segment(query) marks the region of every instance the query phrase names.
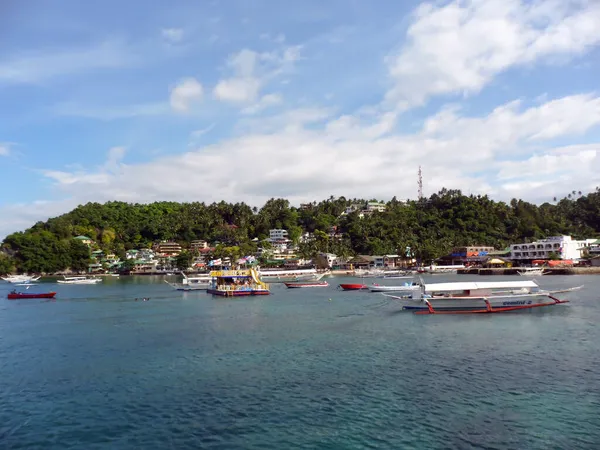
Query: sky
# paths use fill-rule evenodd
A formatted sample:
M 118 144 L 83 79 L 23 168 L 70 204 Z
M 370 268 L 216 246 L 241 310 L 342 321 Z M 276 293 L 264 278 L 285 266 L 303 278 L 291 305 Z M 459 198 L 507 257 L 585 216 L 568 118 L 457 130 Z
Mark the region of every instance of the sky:
M 6 0 L 0 3 L 0 238 L 91 201 L 242 201 L 258 207 L 271 197 L 286 197 L 294 204 L 337 196 L 385 199 L 417 198 L 417 168 L 422 167 L 424 194 L 428 196 L 444 187 L 505 201 L 516 197 L 541 204 L 576 190 L 590 192 L 600 185 L 600 0 L 462 0 L 454 1 L 340 0 L 321 1 L 234 0 L 151 2 L 141 0 L 90 2 L 75 0 Z

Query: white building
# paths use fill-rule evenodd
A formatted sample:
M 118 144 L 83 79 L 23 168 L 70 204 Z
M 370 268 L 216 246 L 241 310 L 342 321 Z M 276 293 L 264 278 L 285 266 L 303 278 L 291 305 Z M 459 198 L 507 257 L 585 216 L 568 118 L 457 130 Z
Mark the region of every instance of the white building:
M 595 239 L 578 240 L 574 240 L 569 236 L 554 236 L 534 242 L 525 244 L 514 244 L 510 246 L 510 260 L 519 260 L 550 259 L 554 253 L 562 260 L 578 260 L 582 258 L 583 252 L 595 242 Z
M 268 240 L 271 242 L 275 242 L 289 239 L 289 236 L 287 230 L 283 229 L 271 229 L 269 232 L 269 236 Z
M 369 212 L 385 212 L 386 208 L 386 207 L 385 203 L 373 202 L 368 202 L 365 206 L 365 210 Z
M 335 261 L 336 261 L 337 257 L 335 254 L 329 253 L 319 253 L 318 258 L 322 259 L 327 265 L 330 269 L 333 266 Z

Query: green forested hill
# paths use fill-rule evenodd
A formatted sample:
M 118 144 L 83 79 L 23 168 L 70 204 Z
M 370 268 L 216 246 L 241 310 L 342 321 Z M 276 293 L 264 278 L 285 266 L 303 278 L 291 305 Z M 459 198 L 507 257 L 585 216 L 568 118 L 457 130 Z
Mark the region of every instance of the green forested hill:
M 594 237 L 600 233 L 600 189 L 587 195 L 571 194 L 559 201 L 537 205 L 514 199 L 510 203 L 496 202 L 485 196 L 465 196 L 459 191 L 445 189 L 427 199 L 403 202 L 393 199 L 387 203 L 387 211 L 360 217 L 357 212 L 343 214 L 347 207 L 365 200 L 330 197 L 326 200 L 308 205 L 300 209 L 293 207 L 285 199 L 271 199 L 259 210 L 242 203 L 231 204 L 223 202 L 211 204 L 197 203 L 158 202 L 150 204 L 130 204 L 119 202 L 89 203 L 61 216 L 37 223 L 30 229 L 7 236 L 3 242 L 0 257 L 0 273 L 9 271 L 11 267 L 30 272 L 52 272 L 71 267 L 85 266 L 87 255 L 85 246 L 72 238 L 79 235 L 90 236 L 102 250 L 122 255 L 127 249 L 147 247 L 158 240 L 175 240 L 185 245 L 196 238 L 241 247 L 243 252 L 253 250 L 252 238 L 264 239 L 272 228 L 288 229 L 291 239 L 297 240 L 305 230 L 314 233 L 316 239 L 300 246 L 300 253 L 306 256 L 325 250 L 339 254 L 389 254 L 410 247 L 418 258 L 426 260 L 446 254 L 453 246 L 470 245 L 491 245 L 501 249 L 511 242 L 520 242 L 557 234 L 568 234 L 578 237 Z M 343 239 L 331 239 L 328 233 L 334 225 Z

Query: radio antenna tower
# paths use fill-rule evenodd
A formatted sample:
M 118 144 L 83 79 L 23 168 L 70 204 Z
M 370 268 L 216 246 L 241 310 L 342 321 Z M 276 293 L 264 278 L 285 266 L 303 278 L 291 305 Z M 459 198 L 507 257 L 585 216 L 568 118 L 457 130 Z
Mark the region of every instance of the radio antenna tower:
M 422 175 L 421 166 L 419 166 L 418 173 L 418 200 L 422 200 L 423 196 L 423 190 Z

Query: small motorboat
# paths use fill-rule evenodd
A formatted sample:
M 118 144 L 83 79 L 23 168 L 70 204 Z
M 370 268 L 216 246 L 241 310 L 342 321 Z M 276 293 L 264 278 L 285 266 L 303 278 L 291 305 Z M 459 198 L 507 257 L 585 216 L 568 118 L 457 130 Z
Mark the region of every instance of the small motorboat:
M 19 299 L 51 299 L 56 296 L 56 292 L 38 293 L 24 293 L 13 291 L 8 294 L 7 298 L 12 300 Z
M 340 284 L 339 287 L 344 290 L 361 290 L 368 289 L 367 285 L 361 284 Z
M 312 282 L 286 282 L 284 283 L 286 287 L 291 288 L 303 288 L 322 287 L 326 287 L 330 284 L 326 281 L 314 281 Z

